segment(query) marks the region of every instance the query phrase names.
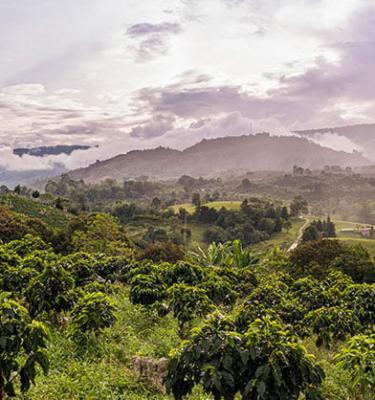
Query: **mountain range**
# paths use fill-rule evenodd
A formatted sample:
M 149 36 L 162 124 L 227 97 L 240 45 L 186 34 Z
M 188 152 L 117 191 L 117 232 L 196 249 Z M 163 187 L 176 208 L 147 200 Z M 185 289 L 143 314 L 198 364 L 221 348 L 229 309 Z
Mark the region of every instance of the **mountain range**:
M 72 171 L 68 174 L 74 179 L 82 179 L 88 182 L 96 182 L 108 178 L 119 180 L 135 178 L 145 175 L 151 178 L 174 178 L 185 174 L 193 176 L 219 176 L 223 174 L 244 172 L 251 170 L 255 171 L 266 170 L 288 171 L 295 165 L 313 169 L 320 168 L 325 165 L 338 165 L 342 167 L 350 166 L 354 167 L 370 164 L 369 160 L 358 152 L 349 153 L 335 150 L 321 146 L 305 138 L 294 136 L 272 136 L 267 133 L 253 135 L 235 136 L 204 140 L 182 151 L 161 147 L 150 150 L 137 150 L 103 161 L 99 161 L 86 167 Z

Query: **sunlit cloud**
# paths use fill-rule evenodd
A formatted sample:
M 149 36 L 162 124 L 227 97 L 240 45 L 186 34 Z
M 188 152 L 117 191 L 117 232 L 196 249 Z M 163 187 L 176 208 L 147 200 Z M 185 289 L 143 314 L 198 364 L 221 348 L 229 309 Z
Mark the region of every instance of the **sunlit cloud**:
M 263 1 L 229 0 L 141 2 L 131 0 L 42 2 L 24 3 L 5 0 L 1 3 L 0 24 L 0 150 L 0 166 L 13 169 L 50 169 L 62 164 L 67 168 L 75 168 L 134 149 L 162 145 L 181 149 L 206 138 L 268 131 L 272 134 L 289 134 L 291 130 L 374 122 L 375 109 L 373 72 L 375 67 L 375 4 L 366 0 L 343 0 L 338 8 L 334 2 L 326 0 L 269 0 Z M 17 147 L 31 147 L 57 144 L 98 146 L 86 151 L 37 159 L 33 157 L 15 157 L 12 150 Z M 319 138 L 320 144 L 350 151 L 359 147 L 344 139 L 326 135 Z

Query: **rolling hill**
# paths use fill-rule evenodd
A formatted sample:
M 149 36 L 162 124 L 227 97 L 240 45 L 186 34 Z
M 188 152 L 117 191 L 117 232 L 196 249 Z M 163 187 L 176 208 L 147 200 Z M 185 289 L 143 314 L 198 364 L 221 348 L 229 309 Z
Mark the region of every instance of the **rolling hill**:
M 68 174 L 74 179 L 83 179 L 88 182 L 96 182 L 108 178 L 120 180 L 138 177 L 142 175 L 146 175 L 152 178 L 173 178 L 185 174 L 193 176 L 219 176 L 225 173 L 237 173 L 250 170 L 256 171 L 265 170 L 273 170 L 286 171 L 291 169 L 293 165 L 298 165 L 308 168 L 320 168 L 325 165 L 354 166 L 368 165 L 370 162 L 358 152 L 351 153 L 341 152 L 323 147 L 304 138 L 293 136 L 272 136 L 266 133 L 261 134 L 235 137 L 226 137 L 207 140 L 206 139 L 182 151 L 161 147 L 150 150 L 138 150 L 129 152 L 104 161 L 99 161 L 86 167 L 72 171 Z

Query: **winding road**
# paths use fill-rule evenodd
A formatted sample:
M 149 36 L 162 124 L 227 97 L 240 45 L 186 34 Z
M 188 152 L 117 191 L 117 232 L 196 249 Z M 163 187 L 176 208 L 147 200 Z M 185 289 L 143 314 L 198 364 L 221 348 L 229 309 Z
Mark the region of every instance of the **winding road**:
M 307 217 L 305 217 L 305 222 L 301 227 L 299 230 L 298 236 L 297 238 L 289 248 L 287 251 L 288 252 L 292 251 L 297 248 L 300 243 L 301 242 L 304 231 L 306 229 L 310 222 L 310 219 Z

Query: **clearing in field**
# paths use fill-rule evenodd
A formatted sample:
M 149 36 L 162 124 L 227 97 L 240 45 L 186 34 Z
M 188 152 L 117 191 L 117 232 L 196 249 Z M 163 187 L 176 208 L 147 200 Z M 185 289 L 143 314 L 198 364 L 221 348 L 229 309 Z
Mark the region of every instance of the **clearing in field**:
M 204 206 L 213 208 L 218 210 L 224 207 L 225 208 L 229 210 L 239 210 L 240 208 L 241 202 L 239 201 L 216 201 L 214 202 L 210 202 L 202 204 Z M 185 208 L 188 213 L 192 214 L 195 210 L 195 205 L 194 205 L 190 203 L 181 203 L 183 204 L 179 204 L 169 207 L 175 211 L 173 212 L 178 212 L 180 208 Z

